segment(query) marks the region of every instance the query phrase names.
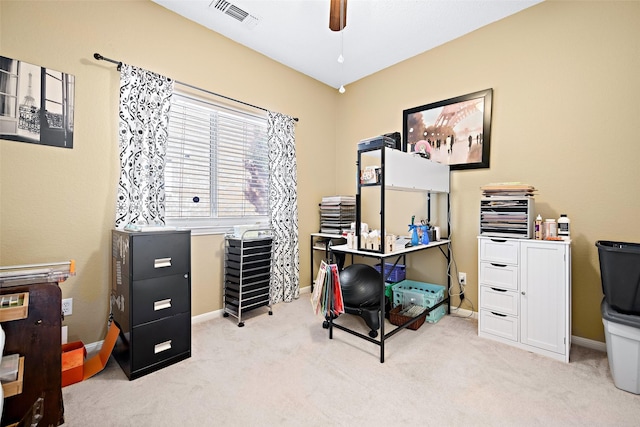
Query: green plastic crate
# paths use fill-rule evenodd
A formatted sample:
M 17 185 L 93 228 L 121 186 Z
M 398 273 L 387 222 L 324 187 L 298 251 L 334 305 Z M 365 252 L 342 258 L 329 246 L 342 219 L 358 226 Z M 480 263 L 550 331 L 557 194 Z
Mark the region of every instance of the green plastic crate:
M 410 280 L 404 280 L 397 283 L 392 286 L 393 296 L 392 306 L 395 307 L 403 304 L 405 293 L 418 294 L 422 296 L 421 300 L 416 303 L 426 308 L 431 307 L 444 299 L 444 293 L 445 287 L 438 285 Z M 426 317 L 426 321 L 430 323 L 437 323 L 446 313 L 446 308 L 444 304 L 429 313 Z

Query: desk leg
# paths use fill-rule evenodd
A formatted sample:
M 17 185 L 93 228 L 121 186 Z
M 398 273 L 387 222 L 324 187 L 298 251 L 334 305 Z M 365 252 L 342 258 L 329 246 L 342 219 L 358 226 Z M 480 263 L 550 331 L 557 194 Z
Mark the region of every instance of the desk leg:
M 311 288 L 311 292 L 313 293 L 315 283 L 314 282 L 314 252 L 314 236 L 310 236 L 310 270 L 311 280 L 310 284 Z
M 381 269 L 381 276 L 380 274 L 381 286 L 380 311 L 379 310 L 380 322 L 380 363 L 384 363 L 384 358 L 385 346 L 384 348 L 385 334 L 384 326 L 385 320 L 385 275 L 386 277 L 384 258 L 379 258 Z

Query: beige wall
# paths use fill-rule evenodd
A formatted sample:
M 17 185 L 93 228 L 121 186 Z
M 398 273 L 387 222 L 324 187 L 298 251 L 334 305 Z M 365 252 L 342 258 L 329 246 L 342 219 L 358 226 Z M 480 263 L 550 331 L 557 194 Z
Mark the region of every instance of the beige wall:
M 93 60 L 93 52 L 165 74 L 181 81 L 301 118 L 296 127 L 300 224 L 301 286 L 308 286 L 309 269 L 308 234 L 318 230 L 317 204 L 323 195 L 354 193 L 356 145 L 361 138 L 402 129 L 402 110 L 491 87 L 494 91 L 490 169 L 452 172 L 452 209 L 454 253 L 459 270 L 468 273 L 467 299 L 477 306 L 477 235 L 480 186 L 489 182 L 522 181 L 537 187 L 536 208 L 545 218 L 567 213 L 572 220 L 573 250 L 573 335 L 603 341 L 603 333 L 598 306 L 601 296 L 596 241 L 600 239 L 640 241 L 640 229 L 634 224 L 640 212 L 639 181 L 636 166 L 640 151 L 634 126 L 639 116 L 640 78 L 640 2 L 562 2 L 548 1 L 348 86 L 344 95 L 171 13 L 149 1 L 0 2 L 0 54 L 76 75 L 76 133 L 72 151 L 0 140 L 0 264 L 5 265 L 77 259 L 79 274 L 62 285 L 64 297 L 74 297 L 74 314 L 64 321 L 70 328 L 70 338 L 92 343 L 102 338 L 106 330 L 110 268 L 110 230 L 113 224 L 117 161 L 117 114 L 118 74 L 113 64 Z M 221 237 L 199 236 L 192 238 L 193 315 L 204 314 L 221 308 Z M 428 255 L 410 261 L 416 280 L 442 281 L 441 262 Z
M 346 96 L 341 98 L 338 131 L 342 144 L 354 146 L 362 138 L 402 129 L 402 110 L 489 88 L 494 89 L 490 169 L 453 171 L 451 204 L 454 256 L 459 270 L 467 273 L 467 295 L 477 311 L 477 236 L 481 185 L 494 182 L 519 181 L 537 187 L 536 211 L 546 218 L 556 218 L 564 212 L 572 219 L 573 335 L 604 342 L 599 304 L 602 297 L 596 240 L 603 239 L 639 242 L 640 190 L 638 122 L 640 111 L 640 2 L 614 1 L 547 1 L 493 24 L 348 86 Z M 356 150 L 342 150 L 337 153 L 338 171 L 338 191 L 351 190 Z M 405 221 L 409 220 L 412 212 L 407 212 Z
M 0 140 L 0 265 L 9 265 L 61 261 L 73 258 L 77 260 L 78 274 L 62 284 L 63 297 L 74 297 L 73 314 L 63 322 L 69 326 L 69 339 L 93 343 L 103 338 L 106 331 L 111 262 L 110 231 L 113 226 L 118 169 L 117 146 L 117 111 L 119 76 L 114 64 L 92 59 L 94 52 L 169 76 L 192 85 L 300 118 L 296 126 L 300 225 L 301 237 L 318 229 L 318 202 L 322 196 L 335 193 L 334 171 L 336 91 L 174 14 L 150 1 L 0 1 L 0 55 L 74 74 L 76 79 L 76 112 L 74 146 L 71 150 Z M 221 250 L 223 241 L 220 236 L 197 236 L 192 239 L 192 298 L 194 316 L 221 309 Z M 309 268 L 307 239 L 302 239 L 301 274 L 303 286 L 308 286 Z

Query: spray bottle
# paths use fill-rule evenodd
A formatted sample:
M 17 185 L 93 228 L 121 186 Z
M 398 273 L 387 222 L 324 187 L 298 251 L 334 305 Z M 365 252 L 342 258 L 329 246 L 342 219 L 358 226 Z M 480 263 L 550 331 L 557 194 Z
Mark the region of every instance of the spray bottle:
M 417 246 L 419 243 L 418 230 L 418 226 L 414 224 L 415 216 L 416 215 L 413 215 L 411 220 L 411 224 L 409 225 L 409 229 L 408 231 L 412 232 L 411 243 L 412 246 Z
M 425 245 L 428 245 L 430 241 L 429 242 L 429 237 L 428 232 L 429 226 L 427 225 L 422 225 L 420 226 L 422 233 L 422 238 L 421 243 Z

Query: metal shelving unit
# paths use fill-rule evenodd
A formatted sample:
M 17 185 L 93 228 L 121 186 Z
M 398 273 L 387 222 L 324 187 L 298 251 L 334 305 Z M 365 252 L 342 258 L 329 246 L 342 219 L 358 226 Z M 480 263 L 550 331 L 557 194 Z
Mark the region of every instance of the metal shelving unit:
M 368 336 L 338 323 L 331 317 L 323 326 L 329 328 L 329 338 L 333 339 L 333 328 L 344 331 L 380 346 L 380 362 L 384 363 L 385 345 L 386 340 L 418 319 L 427 315 L 442 305 L 447 306 L 447 313 L 450 313 L 450 275 L 447 273 L 446 297 L 422 313 L 390 331 L 385 333 L 385 279 L 388 273 L 385 261 L 395 259 L 394 266 L 408 254 L 432 248 L 438 248 L 449 265 L 451 256 L 449 246 L 450 240 L 442 240 L 405 248 L 391 252 L 386 252 L 383 244 L 379 250 L 364 248 L 361 239 L 362 209 L 363 189 L 379 188 L 380 225 L 381 235 L 386 236 L 385 219 L 385 192 L 390 191 L 405 191 L 425 194 L 427 198 L 427 210 L 430 218 L 431 193 L 446 195 L 447 219 L 449 218 L 449 195 L 450 187 L 448 166 L 424 159 L 418 156 L 383 146 L 362 148 L 358 150 L 357 171 L 356 215 L 357 248 L 348 248 L 347 245 L 331 246 L 330 250 L 332 254 L 348 254 L 376 259 L 381 266 L 380 283 L 379 289 L 380 295 L 379 316 L 380 320 L 380 332 L 377 338 L 372 334 Z M 374 160 L 372 165 L 377 168 L 376 178 L 371 180 L 364 179 L 363 170 L 371 164 L 363 165 L 364 157 Z M 376 194 L 367 194 L 373 200 Z

